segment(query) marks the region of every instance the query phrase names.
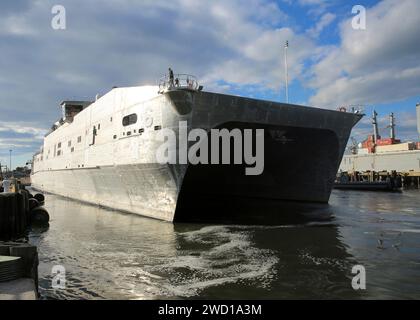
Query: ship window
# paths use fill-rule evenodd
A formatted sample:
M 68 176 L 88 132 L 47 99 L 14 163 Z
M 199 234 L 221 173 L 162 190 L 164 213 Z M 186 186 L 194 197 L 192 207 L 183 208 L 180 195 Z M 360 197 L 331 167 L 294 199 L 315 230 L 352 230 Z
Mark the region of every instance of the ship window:
M 156 126 L 155 125 L 154 130 L 161 130 L 161 126 Z
M 115 135 L 114 134 L 113 139 L 116 139 L 117 137 L 117 135 Z
M 136 133 L 136 129 L 134 129 L 134 133 Z
M 98 130 L 100 130 L 100 124 L 98 124 Z
M 57 152 L 57 156 L 60 156 L 61 154 L 61 150 L 58 150 Z
M 112 122 L 113 118 L 111 116 L 110 118 L 110 122 Z
M 142 129 L 139 129 L 139 132 L 140 134 L 144 132 L 144 128 L 140 128 Z
M 78 143 L 82 142 L 81 141 L 81 136 L 79 136 L 77 140 Z
M 74 147 L 72 147 L 71 150 L 71 152 L 74 152 Z
M 61 148 L 61 143 L 62 142 L 58 143 L 57 148 Z
M 123 136 L 125 136 L 125 132 L 123 132 Z
M 126 126 L 134 124 L 137 122 L 137 114 L 132 114 L 125 116 L 122 121 L 123 126 Z
M 71 143 L 72 145 L 71 141 L 72 140 L 68 141 L 68 147 L 71 147 Z
M 127 134 L 127 136 L 130 136 L 131 135 L 131 131 L 128 131 Z

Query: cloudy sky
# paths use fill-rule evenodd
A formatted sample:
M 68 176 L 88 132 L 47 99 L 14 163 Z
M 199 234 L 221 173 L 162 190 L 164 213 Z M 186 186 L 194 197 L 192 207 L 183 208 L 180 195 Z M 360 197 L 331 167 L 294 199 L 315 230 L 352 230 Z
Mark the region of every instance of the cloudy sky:
M 341 105 L 363 105 L 369 115 L 374 107 L 379 112 L 383 136 L 387 134 L 387 114 L 392 111 L 397 115 L 397 135 L 405 139 L 418 140 L 414 105 L 420 101 L 420 0 L 349 1 L 345 0 L 164 0 L 60 0 L 6 0 L 0 3 L 0 163 L 9 162 L 9 149 L 13 150 L 13 166 L 24 164 L 41 145 L 43 136 L 53 122 L 60 117 L 59 102 L 66 99 L 91 100 L 97 93 L 104 94 L 114 86 L 126 86 L 153 84 L 171 65 L 176 72 L 195 74 L 207 90 L 281 101 L 285 101 L 283 52 L 285 40 L 289 41 L 290 100 L 294 103 L 333 109 Z M 54 30 L 51 25 L 54 5 L 64 5 L 66 17 L 66 29 Z M 354 4 L 366 7 L 366 30 L 356 30 L 352 26 Z M 370 121 L 367 116 L 353 132 L 358 140 L 370 132 Z

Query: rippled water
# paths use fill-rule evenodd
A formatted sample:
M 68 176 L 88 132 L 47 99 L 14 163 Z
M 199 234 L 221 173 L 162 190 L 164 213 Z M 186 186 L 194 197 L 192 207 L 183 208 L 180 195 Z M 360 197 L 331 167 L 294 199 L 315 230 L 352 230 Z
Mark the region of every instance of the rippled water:
M 248 299 L 331 298 L 335 299 L 410 298 L 420 298 L 420 191 L 414 190 L 401 193 L 334 191 L 329 204 L 324 210 L 333 216 L 327 220 L 294 225 L 272 226 L 259 226 L 172 224 L 86 205 L 52 195 L 46 195 L 46 205 L 51 217 L 49 230 L 33 230 L 30 237 L 32 243 L 37 243 L 40 257 L 39 274 L 40 293 L 44 299 L 160 299 L 168 298 L 191 299 L 205 298 Z M 352 267 L 361 263 L 366 269 L 366 291 L 356 291 L 351 287 Z M 54 265 L 64 265 L 66 272 L 66 289 L 51 289 L 51 270 Z

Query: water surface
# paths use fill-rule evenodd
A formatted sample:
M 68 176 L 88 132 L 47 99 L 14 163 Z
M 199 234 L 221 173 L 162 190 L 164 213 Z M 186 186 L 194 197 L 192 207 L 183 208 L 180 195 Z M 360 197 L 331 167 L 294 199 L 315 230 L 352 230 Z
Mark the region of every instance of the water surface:
M 46 206 L 51 216 L 49 230 L 33 230 L 30 236 L 31 242 L 38 245 L 40 262 L 39 266 L 40 292 L 44 299 L 265 299 L 385 299 L 420 299 L 420 191 L 415 190 L 398 193 L 343 191 L 334 190 L 329 204 L 323 210 L 332 215 L 330 219 L 278 226 L 261 226 L 174 224 L 122 213 L 84 204 L 53 195 L 46 195 Z M 363 265 L 366 270 L 366 291 L 355 291 L 351 284 L 353 265 Z M 53 289 L 51 270 L 54 265 L 63 265 L 66 271 L 66 289 Z

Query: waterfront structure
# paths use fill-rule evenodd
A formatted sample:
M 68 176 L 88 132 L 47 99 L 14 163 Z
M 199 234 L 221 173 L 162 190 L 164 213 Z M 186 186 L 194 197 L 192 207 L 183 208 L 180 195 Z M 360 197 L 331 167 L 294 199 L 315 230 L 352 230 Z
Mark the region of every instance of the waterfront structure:
M 420 177 L 420 142 L 410 141 L 403 142 L 396 138 L 395 127 L 395 117 L 392 112 L 389 116 L 389 124 L 387 127 L 390 131 L 388 138 L 382 138 L 379 134 L 377 119 L 377 114 L 374 110 L 372 117 L 373 134 L 368 136 L 366 140 L 353 148 L 353 152 L 344 156 L 340 165 L 339 172 L 367 172 L 371 171 L 376 172 L 395 172 L 402 175 L 416 177 Z M 420 105 L 417 103 L 417 118 L 419 134 L 420 134 Z

